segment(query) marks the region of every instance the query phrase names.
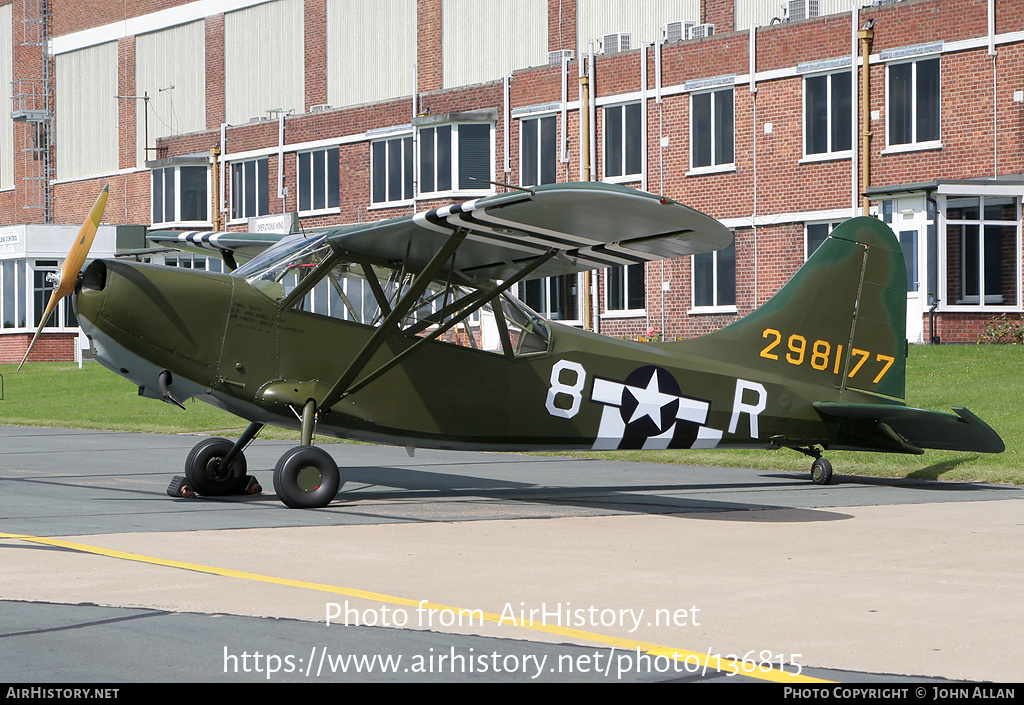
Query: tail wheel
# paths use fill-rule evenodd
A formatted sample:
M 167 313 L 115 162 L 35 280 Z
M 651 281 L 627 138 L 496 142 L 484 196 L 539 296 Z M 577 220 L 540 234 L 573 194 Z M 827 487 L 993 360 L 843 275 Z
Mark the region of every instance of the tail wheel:
M 811 470 L 811 479 L 814 484 L 825 485 L 832 483 L 833 473 L 831 462 L 824 458 L 818 458 L 813 462 Z
M 197 493 L 208 496 L 222 496 L 240 494 L 246 488 L 246 461 L 243 454 L 239 453 L 233 462 L 228 466 L 221 462 L 235 444 L 226 438 L 208 438 L 197 444 L 190 452 L 185 463 L 185 474 L 186 482 Z
M 281 457 L 276 466 L 273 477 L 275 492 L 285 505 L 292 508 L 318 508 L 327 506 L 335 497 L 341 485 L 340 474 L 337 464 L 327 452 L 312 446 L 299 446 L 289 450 Z

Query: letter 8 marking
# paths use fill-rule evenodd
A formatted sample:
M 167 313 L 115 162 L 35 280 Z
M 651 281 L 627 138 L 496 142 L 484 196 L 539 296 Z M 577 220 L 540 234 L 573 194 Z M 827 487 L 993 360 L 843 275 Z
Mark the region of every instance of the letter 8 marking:
M 547 396 L 545 406 L 550 415 L 562 418 L 571 419 L 579 412 L 582 400 L 582 394 L 586 377 L 586 372 L 582 365 L 576 362 L 565 360 L 559 360 L 552 368 L 550 379 L 550 386 Z M 571 397 L 569 408 L 562 408 L 556 404 L 556 398 L 560 395 Z M 568 385 L 562 381 L 562 371 L 575 374 L 575 381 Z

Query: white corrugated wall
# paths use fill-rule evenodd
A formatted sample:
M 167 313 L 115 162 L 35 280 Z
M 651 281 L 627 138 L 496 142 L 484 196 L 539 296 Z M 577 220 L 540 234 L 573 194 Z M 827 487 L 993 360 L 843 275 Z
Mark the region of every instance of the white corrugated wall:
M 587 54 L 589 42 L 607 34 L 626 32 L 631 34 L 631 48 L 635 49 L 641 46 L 658 42 L 662 40 L 662 27 L 665 23 L 690 20 L 701 24 L 700 0 L 648 0 L 642 3 L 622 2 L 618 0 L 578 0 L 577 13 L 577 37 L 578 43 L 577 56 Z
M 117 173 L 119 167 L 117 76 L 118 47 L 116 40 L 87 48 L 61 54 L 56 57 L 57 149 L 56 179 L 63 180 L 104 174 Z
M 735 24 L 738 31 L 748 29 L 752 24 L 758 26 L 768 26 L 774 18 L 784 19 L 786 0 L 737 0 L 735 12 Z M 819 16 L 842 13 L 848 13 L 854 5 L 861 6 L 865 4 L 862 0 L 818 0 Z
M 413 94 L 413 67 L 416 62 L 416 37 L 417 21 L 416 0 L 327 0 L 326 10 L 327 62 L 327 103 L 334 107 L 360 104 Z
M 447 88 L 498 79 L 514 70 L 547 63 L 547 0 L 443 0 L 443 37 L 431 38 L 432 41 L 443 41 L 443 86 Z
M 304 97 L 304 41 L 303 0 L 276 0 L 271 2 L 225 14 L 225 107 L 226 121 L 232 124 L 245 123 L 252 116 L 264 116 L 271 109 L 293 110 L 297 113 L 305 112 Z
M 206 129 L 205 102 L 206 83 L 205 76 L 205 22 L 197 21 L 136 37 L 136 96 L 148 95 L 148 146 L 155 146 L 157 137 L 199 131 Z M 155 159 L 155 152 L 144 152 L 146 102 L 139 99 L 136 103 L 136 165 L 141 168 L 147 159 Z

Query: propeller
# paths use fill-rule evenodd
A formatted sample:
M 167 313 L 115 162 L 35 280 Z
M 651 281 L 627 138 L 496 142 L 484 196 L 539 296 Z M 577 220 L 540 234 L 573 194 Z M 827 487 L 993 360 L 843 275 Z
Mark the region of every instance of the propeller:
M 105 185 L 82 226 L 60 270 L 48 276 L 54 287 L 38 326 L 22 361 L 17 368 L 19 372 L 25 363 L 42 330 L 59 301 L 73 292 L 78 275 L 87 257 L 98 229 L 109 193 L 109 185 Z

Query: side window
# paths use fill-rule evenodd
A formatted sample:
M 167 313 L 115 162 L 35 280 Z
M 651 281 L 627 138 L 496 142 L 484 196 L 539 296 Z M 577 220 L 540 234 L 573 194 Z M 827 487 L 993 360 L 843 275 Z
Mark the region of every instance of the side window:
M 560 321 L 578 321 L 582 319 L 579 297 L 580 287 L 578 274 L 569 274 L 559 276 L 527 281 L 520 285 L 520 295 L 525 304 L 547 318 Z
M 420 128 L 418 144 L 420 155 L 420 194 L 430 194 L 454 191 L 490 191 L 492 176 L 492 123 L 463 123 Z
M 820 245 L 826 240 L 828 235 L 841 223 L 837 222 L 829 223 L 815 223 L 806 225 L 805 240 L 805 259 L 809 258 Z
M 303 212 L 313 212 L 339 207 L 339 149 L 335 147 L 311 152 L 302 152 L 297 155 L 298 187 L 298 211 Z
M 695 308 L 711 308 L 734 307 L 736 303 L 736 276 L 735 243 L 731 243 L 728 247 L 712 252 L 698 254 L 693 256 L 693 304 Z
M 604 109 L 604 178 L 611 180 L 628 180 L 632 177 L 639 178 L 642 173 L 642 133 L 641 106 L 638 102 L 630 104 L 610 107 Z
M 413 200 L 413 140 L 410 136 L 372 142 L 371 147 L 371 199 L 373 204 L 400 203 Z
M 805 155 L 827 155 L 844 152 L 851 150 L 852 137 L 851 108 L 851 75 L 849 71 L 824 75 L 806 77 L 804 83 L 804 93 Z
M 946 198 L 946 303 L 953 305 L 984 306 L 1019 306 L 1017 288 L 1020 270 L 1018 245 L 1020 236 L 1020 211 L 1018 198 L 1011 196 L 951 196 Z
M 151 173 L 151 182 L 152 224 L 208 224 L 209 201 L 208 168 L 204 166 L 176 166 L 155 169 Z
M 611 312 L 638 312 L 644 310 L 646 305 L 644 264 L 640 263 L 610 268 L 606 270 L 606 311 Z
M 231 191 L 232 219 L 239 219 L 269 214 L 268 158 L 231 163 Z
M 557 117 L 551 116 L 538 118 L 524 119 L 520 121 L 521 179 L 520 183 L 524 186 L 533 186 L 557 182 Z
M 933 58 L 905 63 L 891 64 L 887 68 L 887 144 L 891 146 L 902 145 L 918 145 L 940 141 L 940 59 Z
M 691 169 L 697 169 L 727 166 L 734 164 L 734 127 L 733 88 L 691 95 Z

